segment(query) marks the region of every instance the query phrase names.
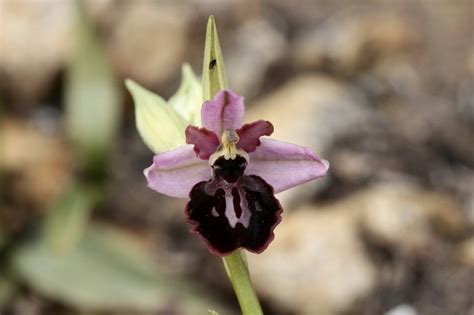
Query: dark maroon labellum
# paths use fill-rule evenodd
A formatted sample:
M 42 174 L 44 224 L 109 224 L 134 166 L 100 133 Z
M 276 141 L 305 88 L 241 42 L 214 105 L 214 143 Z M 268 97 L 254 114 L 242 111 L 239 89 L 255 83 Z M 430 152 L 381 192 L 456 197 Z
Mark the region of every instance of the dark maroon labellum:
M 249 176 L 241 175 L 240 180 L 235 180 L 235 175 L 241 168 L 233 164 L 230 170 L 225 167 L 227 163 L 223 162 L 220 175 L 208 181 L 204 181 L 195 185 L 190 193 L 191 199 L 187 205 L 185 212 L 190 223 L 195 226 L 191 229 L 205 240 L 211 252 L 221 256 L 226 255 L 240 247 L 246 248 L 250 251 L 258 253 L 262 252 L 274 238 L 273 230 L 280 221 L 282 210 L 280 203 L 273 195 L 273 188 L 260 177 L 253 175 Z M 225 183 L 221 178 L 231 178 L 235 184 Z

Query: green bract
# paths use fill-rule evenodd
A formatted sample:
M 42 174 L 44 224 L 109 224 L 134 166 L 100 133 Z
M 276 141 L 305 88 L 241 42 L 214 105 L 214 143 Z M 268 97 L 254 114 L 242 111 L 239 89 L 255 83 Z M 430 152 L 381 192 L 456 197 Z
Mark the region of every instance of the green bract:
M 83 10 L 79 9 L 75 31 L 77 35 L 76 45 L 73 51 L 71 60 L 69 61 L 66 79 L 65 93 L 66 127 L 68 133 L 82 159 L 86 160 L 88 164 L 95 163 L 94 159 L 101 158 L 110 151 L 117 134 L 121 115 L 121 96 L 112 68 L 103 52 L 97 37 Z
M 167 102 L 160 96 L 142 87 L 134 81 L 127 79 L 125 83 L 134 100 L 136 121 L 137 128 L 145 144 L 155 153 L 167 151 L 175 148 L 185 143 L 184 129 L 190 124 L 196 124 L 200 125 L 200 110 L 202 102 L 201 86 L 189 65 L 185 64 L 182 70 L 182 82 L 177 92 Z
M 220 45 L 214 17 L 210 15 L 207 25 L 205 45 L 202 80 L 203 90 L 203 97 L 204 101 L 213 99 L 216 93 L 220 90 L 228 88 L 228 84 L 222 51 Z
M 202 89 L 200 82 L 188 64 L 184 64 L 182 68 L 182 78 L 180 86 L 176 93 L 169 99 L 168 104 L 184 118 L 189 124 L 201 126 Z

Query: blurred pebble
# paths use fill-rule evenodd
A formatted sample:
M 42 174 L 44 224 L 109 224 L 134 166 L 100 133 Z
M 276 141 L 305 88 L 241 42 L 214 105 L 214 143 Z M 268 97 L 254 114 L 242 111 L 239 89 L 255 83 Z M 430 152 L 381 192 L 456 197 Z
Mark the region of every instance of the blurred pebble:
M 340 150 L 336 150 L 330 160 L 332 166 L 331 170 L 331 174 L 343 181 L 348 183 L 355 184 L 363 182 L 373 176 L 379 170 L 374 170 L 374 166 L 377 165 L 377 160 L 372 156 L 363 152 L 341 148 Z
M 407 181 L 380 183 L 338 201 L 322 205 L 306 205 L 296 208 L 286 208 L 283 217 L 283 221 L 276 229 L 275 240 L 263 254 L 250 256 L 249 260 L 255 284 L 261 294 L 273 300 L 298 314 L 336 314 L 349 311 L 356 302 L 369 296 L 382 279 L 383 265 L 374 265 L 367 250 L 366 242 L 375 243 L 392 253 L 400 253 L 402 257 L 415 257 L 419 259 L 425 259 L 424 253 L 430 250 L 438 236 L 459 237 L 467 229 L 460 205 L 448 195 L 426 191 Z
M 110 23 L 115 13 L 114 6 L 117 7 L 119 0 L 83 0 L 84 7 L 88 14 L 88 15 L 94 22 L 105 26 Z
M 473 76 L 474 74 L 474 48 L 472 48 L 467 58 L 467 67 L 470 71 Z
M 73 20 L 73 1 L 56 1 L 52 6 L 50 1 L 0 1 L 1 22 L 0 29 L 1 36 L 0 47 L 0 71 L 2 75 L 2 89 L 8 92 L 9 98 L 15 101 L 15 105 L 29 105 L 38 99 L 45 96 L 50 90 L 55 76 L 64 64 L 69 49 Z
M 311 30 L 301 33 L 296 39 L 293 58 L 298 66 L 303 68 L 312 67 L 322 67 L 329 66 L 344 72 L 351 72 L 364 65 L 380 55 L 387 55 L 399 53 L 414 45 L 417 41 L 417 32 L 402 16 L 377 14 L 372 16 L 357 16 L 349 15 L 345 17 L 338 16 L 328 20 Z
M 269 298 L 276 303 L 298 314 L 338 314 L 344 311 L 348 311 L 354 302 L 368 294 L 374 287 L 376 283 L 376 270 L 364 253 L 363 246 L 358 236 L 356 217 L 345 209 L 345 203 L 336 203 L 326 207 L 307 206 L 297 209 L 287 209 L 282 223 L 277 227 L 275 240 L 264 253 L 258 255 L 249 255 L 248 257 L 252 278 L 259 293 L 263 296 Z
M 474 71 L 473 74 L 473 78 L 467 79 L 460 82 L 457 92 L 457 102 L 459 111 L 461 118 L 462 118 L 468 121 L 472 124 L 474 123 Z
M 407 304 L 401 304 L 391 309 L 384 314 L 387 315 L 416 315 L 418 314 L 416 310 L 411 306 Z
M 469 266 L 474 267 L 474 236 L 473 236 L 468 239 L 464 241 L 459 245 L 458 246 L 458 257 L 460 262 Z
M 228 73 L 232 88 L 248 98 L 252 97 L 259 91 L 267 70 L 269 66 L 283 56 L 286 52 L 287 44 L 285 37 L 268 22 L 263 20 L 251 20 L 242 25 L 238 30 L 228 55 L 225 59 Z
M 409 59 L 399 56 L 393 56 L 391 57 L 387 57 L 382 59 L 374 65 L 373 69 L 371 69 L 370 74 L 374 76 L 374 80 L 385 86 L 386 94 L 390 93 L 407 97 L 419 93 L 422 86 L 421 78 L 416 68 Z
M 405 182 L 394 182 L 379 184 L 352 197 L 354 211 L 360 211 L 360 222 L 362 228 L 372 240 L 378 243 L 400 251 L 415 251 L 427 247 L 433 239 L 432 231 L 446 237 L 458 237 L 466 231 L 466 222 L 461 204 L 447 194 L 424 191 L 415 185 Z
M 73 168 L 70 154 L 64 141 L 56 135 L 49 134 L 24 121 L 6 118 L 0 126 L 0 134 L 2 134 L 2 149 L 0 153 L 0 168 L 13 176 L 9 189 L 13 195 L 8 197 L 16 199 L 20 204 L 32 206 L 42 209 L 54 202 L 64 191 L 72 179 Z
M 191 7 L 175 3 L 159 1 L 126 1 L 115 19 L 114 24 L 111 28 L 111 34 L 107 39 L 106 46 L 119 72 L 145 85 L 160 84 L 170 76 L 179 72 L 187 48 L 189 27 L 193 14 Z

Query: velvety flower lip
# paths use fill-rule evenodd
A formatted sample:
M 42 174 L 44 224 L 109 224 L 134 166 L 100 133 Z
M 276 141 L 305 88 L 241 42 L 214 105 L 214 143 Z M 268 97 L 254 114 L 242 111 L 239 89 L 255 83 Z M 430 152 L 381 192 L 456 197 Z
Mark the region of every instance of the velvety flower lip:
M 281 220 L 282 207 L 274 194 L 325 175 L 330 163 L 318 157 L 311 149 L 293 144 L 262 137 L 273 134 L 273 126 L 269 121 L 261 120 L 243 125 L 244 111 L 243 97 L 230 90 L 223 90 L 218 92 L 213 100 L 204 103 L 201 110 L 203 127 L 188 126 L 185 132 L 187 145 L 155 156 L 152 165 L 144 171 L 149 187 L 161 193 L 176 197 L 190 197 L 185 211 L 188 221 L 193 226 L 191 231 L 203 239 L 212 253 L 223 256 L 241 247 L 256 253 L 262 252 L 274 238 L 273 230 Z
M 230 209 L 235 210 L 236 204 L 234 198 L 232 202 L 227 202 L 227 193 L 222 189 L 217 189 L 214 195 L 206 193 L 206 182 L 201 182 L 194 187 L 190 194 L 191 201 L 187 205 L 185 211 L 189 223 L 193 225 L 191 232 L 197 234 L 206 244 L 210 252 L 223 257 L 241 246 L 254 253 L 260 253 L 264 251 L 274 238 L 273 229 L 280 223 L 283 210 L 279 202 L 273 195 L 273 189 L 258 176 L 252 175 L 243 177 L 242 189 L 247 197 L 246 202 L 249 209 L 247 226 L 239 222 L 229 224 L 229 220 L 226 216 L 230 204 Z M 232 194 L 239 195 L 233 188 Z M 232 222 L 237 219 L 233 217 Z

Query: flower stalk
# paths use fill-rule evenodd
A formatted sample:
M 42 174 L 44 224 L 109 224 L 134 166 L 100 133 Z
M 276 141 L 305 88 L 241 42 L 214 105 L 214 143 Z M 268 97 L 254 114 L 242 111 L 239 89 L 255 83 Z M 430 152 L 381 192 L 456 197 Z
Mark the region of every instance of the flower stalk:
M 212 99 L 218 91 L 228 88 L 228 82 L 225 69 L 223 57 L 219 41 L 214 17 L 210 16 L 207 24 L 205 44 L 202 79 L 203 95 L 203 101 Z M 230 280 L 239 303 L 243 315 L 258 315 L 263 314 L 257 295 L 252 285 L 248 268 L 243 250 L 238 249 L 232 253 L 223 257 L 223 262 L 228 276 Z
M 240 305 L 241 310 L 244 315 L 248 314 L 257 315 L 263 314 L 258 298 L 251 282 L 250 276 L 245 259 L 245 253 L 241 250 L 236 250 L 231 254 L 222 258 L 228 276 L 231 282 Z

